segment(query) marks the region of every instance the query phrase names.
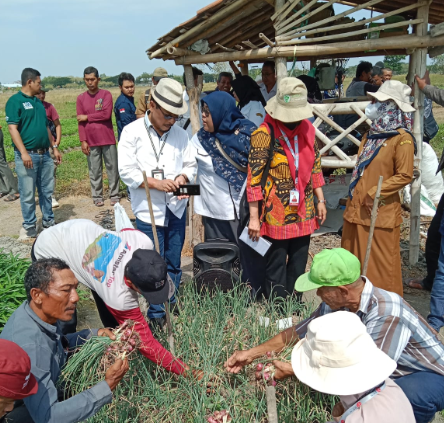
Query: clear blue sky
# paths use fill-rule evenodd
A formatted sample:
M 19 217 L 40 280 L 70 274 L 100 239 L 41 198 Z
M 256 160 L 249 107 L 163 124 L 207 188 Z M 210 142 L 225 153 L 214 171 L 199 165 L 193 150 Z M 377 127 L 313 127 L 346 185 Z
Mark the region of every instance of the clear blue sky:
M 149 60 L 145 52 L 147 48 L 153 45 L 158 37 L 165 34 L 179 24 L 194 16 L 197 10 L 209 4 L 212 0 L 133 0 L 127 1 L 104 0 L 1 0 L 0 25 L 2 37 L 4 41 L 2 59 L 0 63 L 0 83 L 11 83 L 19 79 L 21 70 L 26 67 L 37 68 L 43 76 L 81 76 L 84 68 L 90 65 L 97 67 L 100 73 L 115 75 L 123 71 L 130 72 L 136 76 L 145 71 L 151 72 L 156 66 L 165 66 L 170 73 L 181 74 L 184 69 L 174 65 L 173 61 Z M 356 19 L 371 16 L 369 11 L 357 13 Z M 335 6 L 336 13 L 343 11 L 345 6 Z M 348 63 L 355 64 L 360 60 L 353 59 Z M 381 58 L 371 58 L 373 63 Z

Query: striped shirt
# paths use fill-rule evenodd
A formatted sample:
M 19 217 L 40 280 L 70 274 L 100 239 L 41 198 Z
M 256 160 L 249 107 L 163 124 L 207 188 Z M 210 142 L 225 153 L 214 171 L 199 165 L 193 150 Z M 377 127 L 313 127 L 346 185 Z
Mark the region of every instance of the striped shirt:
M 365 286 L 361 295 L 360 306 L 356 314 L 359 316 L 378 347 L 397 362 L 397 368 L 391 377 L 396 378 L 420 371 L 430 371 L 444 375 L 444 346 L 438 338 L 436 331 L 429 326 L 425 319 L 421 316 L 401 297 L 397 294 L 374 287 L 368 279 L 364 277 Z M 321 303 L 317 310 L 308 318 L 298 324 L 295 329 L 300 339 L 305 337 L 308 324 L 317 317 L 334 312 L 327 304 Z

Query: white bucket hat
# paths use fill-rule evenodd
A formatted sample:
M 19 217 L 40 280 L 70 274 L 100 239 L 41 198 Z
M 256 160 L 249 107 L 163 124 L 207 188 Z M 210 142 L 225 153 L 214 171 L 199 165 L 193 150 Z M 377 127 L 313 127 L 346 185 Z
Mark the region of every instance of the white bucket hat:
M 395 101 L 399 108 L 404 112 L 413 112 L 416 110 L 411 105 L 410 99 L 411 89 L 408 85 L 396 80 L 390 80 L 384 82 L 377 92 L 373 93 L 369 92 L 367 94 L 377 99 L 378 101 L 383 102 L 389 100 Z
M 307 90 L 305 84 L 299 79 L 292 77 L 285 77 L 278 84 L 276 96 L 272 97 L 267 103 L 265 109 L 270 116 L 275 119 L 284 122 L 294 122 L 303 120 L 308 118 L 313 117 L 312 109 L 307 100 Z
M 183 89 L 181 84 L 177 81 L 173 79 L 169 78 L 162 78 L 157 85 L 152 88 L 152 97 L 162 108 L 171 113 L 177 115 L 183 115 L 188 109 L 188 105 L 183 99 Z
M 308 326 L 306 337 L 295 346 L 292 353 L 291 362 L 293 370 L 299 380 L 317 391 L 333 395 L 352 395 L 365 392 L 377 386 L 390 376 L 396 368 L 396 362 L 378 348 L 357 315 L 346 311 L 338 311 L 315 319 Z

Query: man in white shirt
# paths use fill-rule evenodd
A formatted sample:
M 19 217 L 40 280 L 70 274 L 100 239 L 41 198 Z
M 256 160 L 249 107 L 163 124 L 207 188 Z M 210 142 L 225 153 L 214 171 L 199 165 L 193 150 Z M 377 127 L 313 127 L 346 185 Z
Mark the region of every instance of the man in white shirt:
M 191 139 L 193 135 L 193 131 L 192 129 L 190 113 L 191 113 L 188 92 L 187 94 L 187 90 L 184 90 L 183 95 L 184 102 L 187 104 L 188 108 L 187 112 L 184 113 L 179 119 L 176 124 L 186 131 L 188 135 L 189 139 Z M 193 66 L 192 68 L 193 72 L 194 84 L 197 88 L 198 84 L 198 76 L 203 75 L 203 72 L 199 69 Z M 200 126 L 202 128 L 201 105 L 201 99 L 207 95 L 205 93 L 201 93 L 198 105 Z M 183 78 L 185 83 L 185 72 Z
M 275 65 L 275 61 L 267 61 L 263 63 L 262 72 L 262 83 L 260 86 L 262 94 L 267 103 L 271 98 L 275 96 L 277 91 L 277 81 Z
M 178 289 L 182 275 L 181 264 L 181 253 L 185 236 L 186 214 L 186 197 L 178 197 L 173 194 L 180 186 L 194 180 L 197 169 L 195 157 L 186 132 L 174 123 L 189 109 L 183 99 L 183 90 L 180 83 L 172 79 L 164 78 L 152 90 L 152 96 L 146 116 L 126 126 L 121 133 L 118 152 L 119 173 L 122 180 L 130 189 L 132 209 L 136 217 L 137 228 L 154 240 L 150 215 L 144 185 L 142 172 L 146 170 L 153 206 L 154 216 L 160 247 L 160 253 L 168 264 L 168 273 Z M 162 306 L 150 305 L 148 316 L 152 323 L 164 326 L 165 312 Z M 169 302 L 175 303 L 174 296 Z

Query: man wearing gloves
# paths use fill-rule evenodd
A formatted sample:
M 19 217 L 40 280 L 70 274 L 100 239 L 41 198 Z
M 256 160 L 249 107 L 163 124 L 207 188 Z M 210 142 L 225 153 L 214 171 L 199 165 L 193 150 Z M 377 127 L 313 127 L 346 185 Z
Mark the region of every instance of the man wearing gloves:
M 139 119 L 125 127 L 121 134 L 118 152 L 119 173 L 122 180 L 130 189 L 132 209 L 136 217 L 137 228 L 154 240 L 152 224 L 155 224 L 159 239 L 160 251 L 168 266 L 168 273 L 177 289 L 180 283 L 182 273 L 181 266 L 181 253 L 185 237 L 186 213 L 186 197 L 175 196 L 174 192 L 182 185 L 193 180 L 197 171 L 197 165 L 192 146 L 189 145 L 187 132 L 174 123 L 189 109 L 183 98 L 183 90 L 180 83 L 170 78 L 163 78 L 153 89 L 148 111 L 143 119 Z M 165 322 L 165 312 L 162 306 L 150 305 L 148 316 L 151 322 L 162 327 Z M 142 171 L 146 173 L 152 201 L 155 222 L 151 221 Z M 175 303 L 175 298 L 171 298 L 171 303 Z

